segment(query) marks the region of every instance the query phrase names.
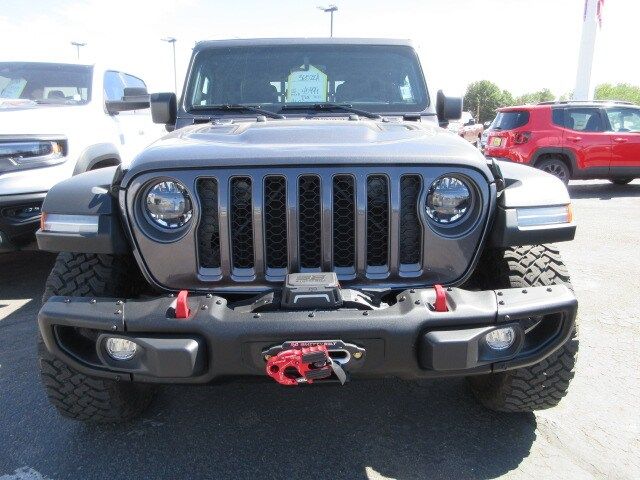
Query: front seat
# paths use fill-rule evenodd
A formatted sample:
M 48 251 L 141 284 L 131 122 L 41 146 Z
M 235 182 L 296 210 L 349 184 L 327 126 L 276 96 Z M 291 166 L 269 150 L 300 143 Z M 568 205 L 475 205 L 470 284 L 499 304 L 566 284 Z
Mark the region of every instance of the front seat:
M 337 103 L 345 103 L 361 101 L 366 101 L 367 89 L 363 87 L 362 82 L 351 80 L 353 81 L 345 81 L 336 88 L 335 97 Z
M 247 79 L 242 82 L 240 95 L 243 103 L 254 103 L 258 104 L 267 103 L 278 103 L 278 93 L 276 87 L 270 84 L 269 82 L 252 79 Z
M 48 93 L 47 98 L 48 99 L 66 99 L 66 97 L 62 91 L 60 90 L 52 90 Z
M 600 116 L 596 114 L 593 114 L 589 119 L 584 129 L 585 132 L 597 132 L 602 130 Z

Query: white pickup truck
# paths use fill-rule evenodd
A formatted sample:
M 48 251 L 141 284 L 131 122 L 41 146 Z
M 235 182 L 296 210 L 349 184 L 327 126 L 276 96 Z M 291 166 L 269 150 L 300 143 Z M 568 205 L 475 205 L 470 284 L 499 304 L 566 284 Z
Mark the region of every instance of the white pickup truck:
M 41 203 L 49 189 L 59 181 L 89 170 L 130 162 L 136 153 L 166 132 L 152 123 L 146 86 L 142 79 L 121 71 L 90 65 L 26 62 L 0 62 L 0 253 L 32 246 L 39 221 Z

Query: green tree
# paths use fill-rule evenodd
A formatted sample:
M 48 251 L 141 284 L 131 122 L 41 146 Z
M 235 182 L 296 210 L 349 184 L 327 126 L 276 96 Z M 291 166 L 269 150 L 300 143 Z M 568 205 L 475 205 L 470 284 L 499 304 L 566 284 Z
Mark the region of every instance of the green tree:
M 547 88 L 545 88 L 535 92 L 527 93 L 516 98 L 515 103 L 519 105 L 530 104 L 536 104 L 542 102 L 551 101 L 555 100 L 555 95 Z
M 464 98 L 464 109 L 471 112 L 480 123 L 492 120 L 495 116 L 497 108 L 511 104 L 513 99 L 510 93 L 502 90 L 493 82 L 485 80 L 472 82 L 467 88 Z
M 640 104 L 640 86 L 636 86 L 624 83 L 620 83 L 615 85 L 606 83 L 598 85 L 595 89 L 595 100 L 618 100 L 631 102 L 635 104 Z

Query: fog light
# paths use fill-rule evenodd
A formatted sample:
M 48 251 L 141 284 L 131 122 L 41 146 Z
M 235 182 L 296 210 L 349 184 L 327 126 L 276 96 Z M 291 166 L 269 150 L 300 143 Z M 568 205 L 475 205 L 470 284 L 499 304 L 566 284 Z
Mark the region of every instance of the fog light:
M 129 340 L 122 338 L 111 337 L 107 339 L 105 346 L 108 354 L 114 359 L 122 361 L 131 359 L 137 353 L 137 344 Z
M 513 345 L 515 341 L 516 336 L 515 331 L 512 327 L 506 327 L 493 330 L 485 335 L 485 340 L 489 347 L 495 350 L 503 350 L 507 349 Z

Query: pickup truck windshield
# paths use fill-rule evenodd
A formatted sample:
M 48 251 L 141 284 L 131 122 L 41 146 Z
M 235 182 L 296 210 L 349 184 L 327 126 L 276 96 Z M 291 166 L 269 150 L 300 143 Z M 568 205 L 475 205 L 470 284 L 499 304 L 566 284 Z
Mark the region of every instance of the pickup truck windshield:
M 209 105 L 234 104 L 252 105 L 278 112 L 286 105 L 299 105 L 304 112 L 303 104 L 309 104 L 312 111 L 314 105 L 326 103 L 345 104 L 370 112 L 392 112 L 397 113 L 420 112 L 428 106 L 429 101 L 424 79 L 414 49 L 403 46 L 351 45 L 271 45 L 260 46 L 217 48 L 204 49 L 196 55 L 187 88 L 185 105 L 186 109 L 201 112 Z M 295 110 L 287 110 L 288 115 Z
M 90 99 L 91 91 L 92 67 L 88 66 L 44 63 L 10 62 L 0 62 L 0 99 L 18 99 L 31 100 L 37 103 L 48 104 L 70 104 L 74 105 L 87 103 Z

